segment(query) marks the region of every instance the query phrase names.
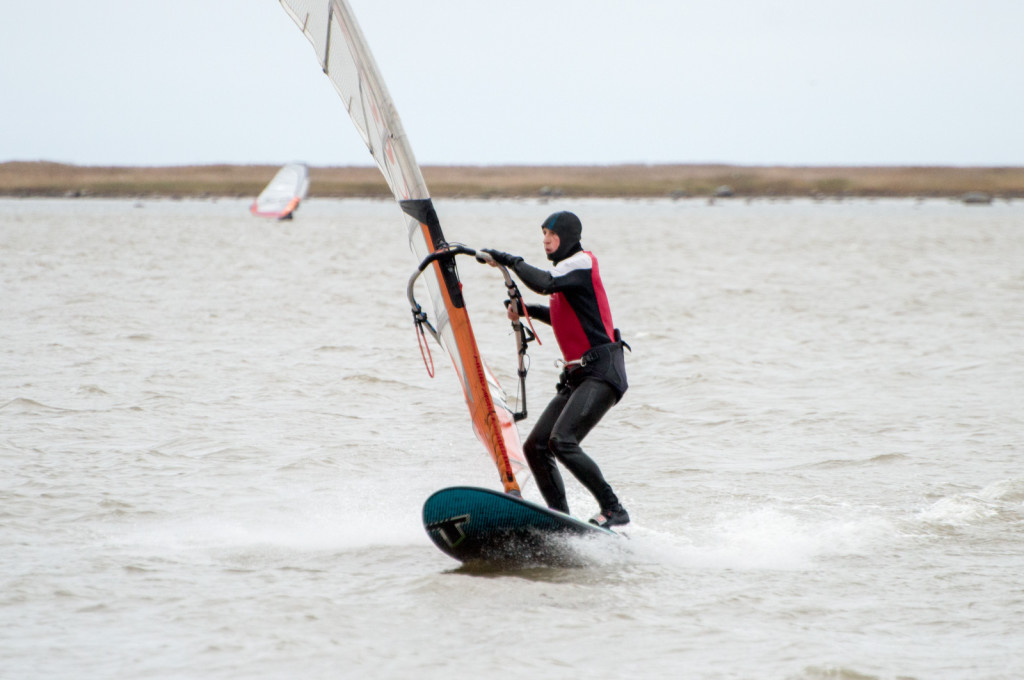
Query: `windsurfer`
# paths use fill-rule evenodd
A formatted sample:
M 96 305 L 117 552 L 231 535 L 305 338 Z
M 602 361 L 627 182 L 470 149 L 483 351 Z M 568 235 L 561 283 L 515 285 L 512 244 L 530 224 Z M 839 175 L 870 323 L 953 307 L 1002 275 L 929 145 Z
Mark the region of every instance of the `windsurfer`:
M 591 457 L 582 450 L 580 443 L 627 389 L 623 350 L 626 345 L 613 325 L 606 293 L 600 276 L 597 258 L 581 246 L 582 224 L 572 212 L 556 212 L 542 223 L 544 249 L 553 266 L 549 268 L 533 267 L 521 257 L 490 249 L 483 249 L 495 262 L 508 268 L 532 291 L 550 297 L 550 305 L 525 305 L 528 315 L 551 325 L 563 356 L 564 367 L 554 396 L 535 424 L 523 447 L 525 456 L 547 505 L 562 512 L 569 513 L 564 484 L 555 460 L 564 465 L 590 492 L 598 502 L 601 511 L 589 521 L 603 527 L 629 524 L 629 515 Z M 507 315 L 514 321 L 524 312 L 510 304 Z

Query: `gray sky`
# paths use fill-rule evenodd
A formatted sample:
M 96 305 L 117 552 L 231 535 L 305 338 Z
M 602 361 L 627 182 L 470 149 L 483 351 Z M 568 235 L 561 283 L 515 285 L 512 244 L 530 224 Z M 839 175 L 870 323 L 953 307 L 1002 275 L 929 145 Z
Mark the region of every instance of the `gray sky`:
M 800 165 L 1024 165 L 1024 2 L 1020 0 L 613 0 L 350 0 L 384 75 L 421 164 L 578 164 L 711 162 Z M 316 165 L 372 165 L 311 47 L 276 0 L 52 0 L 46 3 L 8 3 L 0 20 L 0 160 L 49 160 L 87 165 L 140 165 L 307 162 Z

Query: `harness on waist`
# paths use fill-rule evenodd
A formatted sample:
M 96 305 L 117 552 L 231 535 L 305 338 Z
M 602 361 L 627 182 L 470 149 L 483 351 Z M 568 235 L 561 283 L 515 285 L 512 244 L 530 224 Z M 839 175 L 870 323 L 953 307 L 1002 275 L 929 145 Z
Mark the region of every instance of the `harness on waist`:
M 597 379 L 610 385 L 617 392 L 617 402 L 628 389 L 624 358 L 624 348 L 631 350 L 631 346 L 622 339 L 619 329 L 614 329 L 614 342 L 594 346 L 582 355 L 580 359 L 571 361 L 557 360 L 555 365 L 564 368 L 560 377 L 559 387 L 574 388 L 587 379 Z

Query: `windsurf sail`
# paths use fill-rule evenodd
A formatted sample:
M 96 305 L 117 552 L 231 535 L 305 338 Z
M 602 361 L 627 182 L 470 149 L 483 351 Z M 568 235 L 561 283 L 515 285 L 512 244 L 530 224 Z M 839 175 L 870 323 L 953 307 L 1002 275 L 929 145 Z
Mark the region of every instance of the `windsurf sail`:
M 250 208 L 251 214 L 262 217 L 273 217 L 279 219 L 289 219 L 307 194 L 309 186 L 309 177 L 307 165 L 299 163 L 290 163 L 280 169 L 253 203 Z
M 421 271 L 431 273 L 422 277 L 428 290 L 433 320 L 430 332 L 450 357 L 457 373 L 472 420 L 474 432 L 494 461 L 505 492 L 520 494 L 520 480 L 524 482 L 529 474 L 512 411 L 507 404 L 506 395 L 480 354 L 463 297 L 454 256 L 467 250 L 452 246 L 446 241 L 425 182 L 379 70 L 352 12 L 345 0 L 280 0 L 281 4 L 311 43 L 320 65 L 341 98 L 354 124 L 407 218 L 407 238 Z

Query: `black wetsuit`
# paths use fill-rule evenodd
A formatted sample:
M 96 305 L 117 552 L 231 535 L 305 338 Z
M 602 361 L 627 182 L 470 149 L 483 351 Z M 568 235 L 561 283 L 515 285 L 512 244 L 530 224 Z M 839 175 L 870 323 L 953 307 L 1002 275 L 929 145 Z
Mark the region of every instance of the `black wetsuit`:
M 564 484 L 555 459 L 562 463 L 594 496 L 603 511 L 619 507 L 618 499 L 597 465 L 580 447 L 580 443 L 605 414 L 621 397 L 627 388 L 622 353 L 622 345 L 614 328 L 596 257 L 577 245 L 550 270 L 534 267 L 520 260 L 514 264 L 514 272 L 526 286 L 537 293 L 551 296 L 550 306 L 526 305 L 531 317 L 551 324 L 557 341 L 567 364 L 557 387 L 557 392 L 535 424 L 524 445 L 524 452 L 539 489 L 549 507 L 569 513 Z M 586 365 L 578 365 L 582 358 Z

